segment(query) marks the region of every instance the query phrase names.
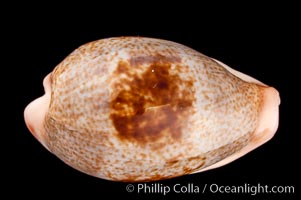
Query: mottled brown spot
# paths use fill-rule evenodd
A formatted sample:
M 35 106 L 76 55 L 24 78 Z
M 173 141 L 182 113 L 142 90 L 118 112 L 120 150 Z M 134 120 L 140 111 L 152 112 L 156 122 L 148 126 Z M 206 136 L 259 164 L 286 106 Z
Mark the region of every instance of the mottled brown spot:
M 110 116 L 119 136 L 123 139 L 133 139 L 141 143 L 157 141 L 161 136 L 171 136 L 172 139 L 177 139 L 181 138 L 182 132 L 182 126 L 191 111 L 192 105 L 195 100 L 193 85 L 193 80 L 182 80 L 178 74 L 171 72 L 171 63 L 153 63 L 148 66 L 142 74 L 136 74 L 131 72 L 129 62 L 120 62 L 117 67 L 116 71 L 116 75 L 126 74 L 128 76 L 123 80 L 121 79 L 120 84 L 115 87 L 119 90 L 115 97 L 110 103 L 111 112 Z M 179 68 L 184 66 L 175 66 Z
M 183 159 L 179 160 L 176 159 L 172 160 L 166 162 L 166 167 L 170 168 L 174 168 L 183 167 L 183 172 L 186 174 L 190 173 L 198 169 L 202 168 L 205 164 L 206 157 L 205 157 L 201 155 L 200 156 L 196 156 L 188 158 L 184 160 Z
M 174 56 L 165 56 L 158 54 L 157 54 L 153 56 L 139 56 L 133 57 L 129 60 L 129 64 L 132 66 L 136 66 L 144 64 L 159 63 L 179 63 L 181 62 L 181 58 Z

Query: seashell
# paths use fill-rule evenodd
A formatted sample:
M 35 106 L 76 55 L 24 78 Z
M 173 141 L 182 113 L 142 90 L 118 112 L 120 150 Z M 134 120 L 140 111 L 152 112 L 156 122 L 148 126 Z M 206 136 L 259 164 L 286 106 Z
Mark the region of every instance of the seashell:
M 278 128 L 278 107 L 280 103 L 279 93 L 274 89 L 249 76 L 235 70 L 218 61 L 180 44 L 164 40 L 139 37 L 119 37 L 95 41 L 79 47 L 57 66 L 44 80 L 45 95 L 30 103 L 25 110 L 24 116 L 28 128 L 37 139 L 51 152 L 67 164 L 78 170 L 90 175 L 104 179 L 129 182 L 161 180 L 204 171 L 225 165 L 253 150 L 272 138 Z

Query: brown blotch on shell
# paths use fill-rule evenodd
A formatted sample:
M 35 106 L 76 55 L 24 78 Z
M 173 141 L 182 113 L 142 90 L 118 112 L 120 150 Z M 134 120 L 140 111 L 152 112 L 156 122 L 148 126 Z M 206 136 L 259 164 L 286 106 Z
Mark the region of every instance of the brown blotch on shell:
M 192 105 L 195 100 L 195 96 L 193 88 L 193 80 L 182 80 L 177 73 L 172 73 L 172 70 L 177 70 L 177 68 L 185 68 L 185 66 L 176 65 L 175 69 L 171 69 L 172 63 L 163 61 L 162 57 L 158 57 L 159 61 L 155 62 L 154 57 L 145 61 L 151 61 L 142 74 L 129 74 L 132 66 L 130 63 L 140 64 L 143 63 L 140 57 L 137 61 L 130 60 L 130 62 L 120 61 L 114 73 L 122 79 L 122 74 L 127 75 L 131 79 L 123 79 L 116 87 L 119 91 L 115 98 L 110 103 L 111 110 L 110 117 L 118 134 L 121 139 L 133 140 L 141 144 L 148 142 L 153 142 L 157 141 L 162 137 L 170 137 L 175 140 L 180 139 L 182 135 L 182 127 L 191 112 Z M 172 61 L 170 58 L 166 61 Z M 191 90 L 186 89 L 191 87 Z

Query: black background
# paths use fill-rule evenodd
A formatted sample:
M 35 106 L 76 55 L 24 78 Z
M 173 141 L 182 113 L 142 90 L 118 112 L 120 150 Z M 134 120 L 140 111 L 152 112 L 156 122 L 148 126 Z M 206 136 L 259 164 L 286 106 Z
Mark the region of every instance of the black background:
M 8 177 L 6 187 L 16 192 L 9 192 L 13 196 L 21 193 L 24 197 L 42 197 L 37 193 L 42 193 L 47 196 L 59 197 L 64 196 L 75 197 L 82 195 L 93 197 L 100 199 L 106 193 L 110 195 L 119 194 L 139 199 L 145 198 L 146 194 L 127 193 L 125 189 L 126 183 L 113 182 L 91 177 L 75 170 L 65 164 L 40 145 L 28 131 L 23 120 L 23 110 L 28 103 L 43 94 L 42 79 L 60 62 L 76 48 L 85 43 L 99 39 L 116 36 L 142 36 L 160 38 L 181 43 L 219 60 L 237 70 L 252 76 L 263 82 L 276 88 L 280 93 L 281 99 L 279 128 L 274 138 L 266 144 L 236 161 L 221 168 L 198 174 L 190 175 L 158 182 L 162 184 L 172 186 L 177 183 L 184 185 L 190 183 L 201 186 L 214 183 L 222 185 L 242 185 L 246 183 L 253 185 L 294 185 L 296 194 L 271 194 L 267 195 L 259 194 L 255 196 L 234 194 L 197 194 L 175 195 L 177 199 L 182 198 L 211 199 L 223 199 L 227 197 L 234 199 L 246 199 L 255 197 L 255 199 L 296 199 L 299 192 L 298 178 L 300 166 L 297 162 L 299 156 L 297 135 L 299 134 L 295 121 L 294 113 L 299 109 L 298 105 L 292 103 L 298 93 L 297 86 L 297 50 L 293 50 L 298 46 L 296 27 L 298 23 L 293 11 L 281 5 L 274 7 L 255 7 L 249 12 L 246 6 L 233 12 L 222 9 L 218 10 L 213 6 L 193 10 L 183 7 L 182 10 L 162 9 L 154 8 L 149 12 L 140 9 L 124 10 L 120 12 L 111 8 L 105 14 L 103 9 L 96 11 L 85 8 L 79 8 L 73 12 L 66 14 L 64 9 L 53 10 L 46 12 L 47 6 L 43 6 L 39 9 L 23 10 L 21 5 L 19 10 L 14 11 L 15 18 L 5 22 L 7 26 L 4 31 L 9 39 L 2 41 L 8 44 L 7 52 L 10 63 L 7 68 L 10 82 L 3 85 L 10 95 L 7 99 L 12 106 L 3 107 L 9 109 L 8 120 L 4 125 L 9 125 L 8 139 L 3 140 L 5 163 L 4 177 Z M 162 194 L 156 194 L 156 198 L 164 198 Z M 203 10 L 210 10 L 209 14 L 204 14 Z M 83 16 L 82 10 L 89 12 Z

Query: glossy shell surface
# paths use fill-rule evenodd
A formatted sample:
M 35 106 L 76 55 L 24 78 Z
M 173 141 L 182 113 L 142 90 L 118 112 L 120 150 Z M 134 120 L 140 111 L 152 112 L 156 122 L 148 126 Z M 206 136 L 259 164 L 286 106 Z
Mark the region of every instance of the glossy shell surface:
M 121 37 L 100 40 L 83 45 L 70 54 L 66 59 L 57 66 L 51 74 L 51 97 L 49 109 L 46 115 L 44 125 L 46 132 L 45 137 L 46 145 L 50 151 L 72 167 L 91 175 L 105 179 L 120 181 L 149 181 L 170 178 L 192 173 L 215 163 L 240 150 L 250 141 L 258 123 L 262 100 L 262 86 L 244 81 L 232 74 L 216 61 L 183 45 L 165 40 L 136 37 Z

